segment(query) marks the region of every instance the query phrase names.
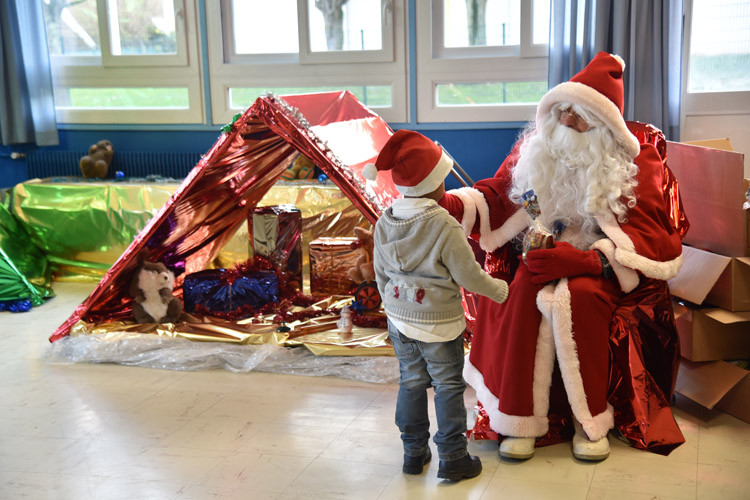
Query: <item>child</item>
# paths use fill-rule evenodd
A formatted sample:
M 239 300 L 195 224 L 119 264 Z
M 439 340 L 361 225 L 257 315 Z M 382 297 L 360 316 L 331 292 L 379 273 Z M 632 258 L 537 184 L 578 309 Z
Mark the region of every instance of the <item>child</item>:
M 374 265 L 377 283 L 388 319 L 388 329 L 400 367 L 400 385 L 396 409 L 396 423 L 400 430 L 404 449 L 403 473 L 419 475 L 430 458 L 427 389 L 434 386 L 438 430 L 434 437 L 440 457 L 438 477 L 454 481 L 478 476 L 482 468 L 480 458 L 467 454 L 466 413 L 463 396 L 466 387 L 462 374 L 464 359 L 463 333 L 465 326 L 460 287 L 486 296 L 499 303 L 506 300 L 508 288 L 506 281 L 493 279 L 481 269 L 459 223 L 437 204 L 444 191 L 444 180 L 454 164 L 442 148 L 426 137 L 414 131 L 399 130 L 386 142 L 375 163 L 365 166 L 364 176 L 374 181 L 380 171 L 390 171 L 397 189 L 404 197 L 394 201 L 377 222 L 374 231 Z

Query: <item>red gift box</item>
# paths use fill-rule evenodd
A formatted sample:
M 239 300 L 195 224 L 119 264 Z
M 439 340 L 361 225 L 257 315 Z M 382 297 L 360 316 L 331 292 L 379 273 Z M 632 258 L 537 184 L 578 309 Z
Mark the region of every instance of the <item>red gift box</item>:
M 356 262 L 360 256 L 366 256 L 366 252 L 357 238 L 353 237 L 323 237 L 314 240 L 310 243 L 309 247 L 311 274 L 311 281 L 310 286 L 312 294 L 341 295 L 347 295 L 352 294 L 352 290 L 357 284 L 348 277 L 348 271 L 354 267 Z
M 285 285 L 288 289 L 298 291 L 302 290 L 302 220 L 301 211 L 293 205 L 273 205 L 275 206 L 256 207 L 249 218 L 249 233 L 252 237 L 252 243 L 253 255 L 262 255 L 267 257 L 284 276 Z

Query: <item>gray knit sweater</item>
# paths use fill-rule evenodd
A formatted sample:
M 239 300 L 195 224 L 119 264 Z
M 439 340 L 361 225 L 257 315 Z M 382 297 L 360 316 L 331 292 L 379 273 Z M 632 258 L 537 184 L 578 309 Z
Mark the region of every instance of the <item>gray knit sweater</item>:
M 508 286 L 505 281 L 493 278 L 484 272 L 477 262 L 458 222 L 442 207 L 435 205 L 416 216 L 406 219 L 394 219 L 391 208 L 387 209 L 377 222 L 374 231 L 374 255 L 373 259 L 377 283 L 386 314 L 390 317 L 412 324 L 440 324 L 456 321 L 464 315 L 459 287 L 486 296 L 499 303 L 507 299 Z

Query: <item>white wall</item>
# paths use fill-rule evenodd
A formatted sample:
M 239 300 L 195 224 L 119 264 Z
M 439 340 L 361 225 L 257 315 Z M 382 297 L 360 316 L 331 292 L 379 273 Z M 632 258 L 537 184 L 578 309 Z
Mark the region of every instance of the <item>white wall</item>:
M 744 169 L 744 177 L 750 179 L 750 114 L 731 114 L 697 115 L 686 114 L 680 134 L 680 142 L 710 139 L 729 138 L 735 151 L 745 154 Z

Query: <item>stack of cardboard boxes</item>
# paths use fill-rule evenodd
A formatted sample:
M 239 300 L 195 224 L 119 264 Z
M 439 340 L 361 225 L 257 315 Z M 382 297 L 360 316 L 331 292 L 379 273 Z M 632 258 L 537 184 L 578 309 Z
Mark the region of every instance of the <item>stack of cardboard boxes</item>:
M 667 162 L 677 178 L 684 207 L 691 226 L 683 242 L 683 265 L 679 275 L 669 282 L 671 294 L 675 297 L 675 317 L 680 340 L 682 358 L 675 390 L 708 408 L 718 408 L 750 423 L 750 372 L 735 361 L 750 360 L 750 211 L 744 207 L 749 182 L 744 177 L 744 155 L 733 151 L 728 139 L 691 144 L 667 142 Z

